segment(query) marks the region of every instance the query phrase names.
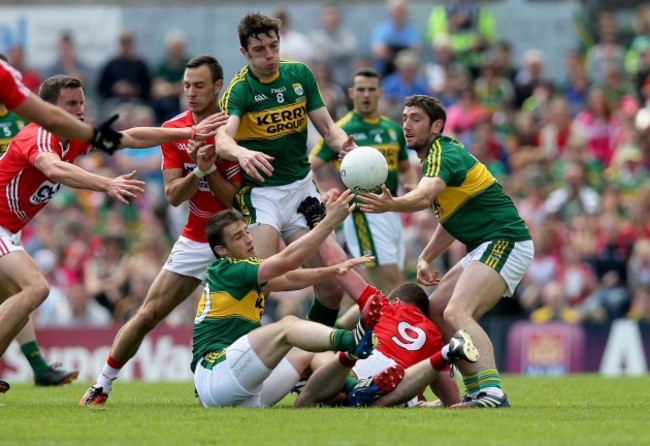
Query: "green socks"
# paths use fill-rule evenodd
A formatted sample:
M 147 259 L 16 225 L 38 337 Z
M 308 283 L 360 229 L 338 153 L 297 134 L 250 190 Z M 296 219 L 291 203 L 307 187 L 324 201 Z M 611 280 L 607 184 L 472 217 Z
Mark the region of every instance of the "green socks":
M 32 341 L 21 345 L 21 350 L 27 359 L 34 372 L 37 378 L 41 376 L 49 371 L 49 366 L 44 360 L 42 356 L 38 344 L 34 341 Z

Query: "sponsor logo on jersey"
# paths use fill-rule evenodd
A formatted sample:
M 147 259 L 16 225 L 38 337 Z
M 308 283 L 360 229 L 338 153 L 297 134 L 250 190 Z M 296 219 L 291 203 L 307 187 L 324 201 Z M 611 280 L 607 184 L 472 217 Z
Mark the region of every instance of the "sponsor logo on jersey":
M 305 104 L 301 103 L 272 110 L 264 111 L 257 113 L 248 113 L 238 132 L 238 138 L 255 138 L 271 136 L 281 136 L 302 131 L 306 128 L 307 122 L 307 110 Z
M 61 187 L 61 185 L 57 183 L 53 183 L 46 181 L 39 186 L 35 192 L 30 198 L 30 202 L 35 205 L 46 203 L 52 199 L 54 195 L 58 192 Z
M 396 141 L 397 139 L 397 135 L 395 131 L 391 129 L 388 130 L 388 131 L 390 139 L 393 141 Z
M 302 96 L 304 92 L 302 85 L 299 83 L 294 83 L 292 86 L 294 90 L 294 91 L 298 96 Z

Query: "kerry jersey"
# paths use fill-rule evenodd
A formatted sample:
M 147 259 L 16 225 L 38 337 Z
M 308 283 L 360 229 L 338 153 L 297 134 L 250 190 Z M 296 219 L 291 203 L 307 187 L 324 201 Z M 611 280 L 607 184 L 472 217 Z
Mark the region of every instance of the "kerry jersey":
M 222 203 L 214 196 L 210 190 L 207 180 L 202 178 L 197 191 L 189 200 L 189 213 L 187 222 L 182 232 L 183 236 L 200 243 L 208 243 L 204 232 L 206 223 L 213 215 L 231 206 Z M 162 145 L 162 169 L 182 169 L 185 175 L 191 174 L 196 166 L 186 151 L 190 142 L 186 139 L 176 141 Z M 233 184 L 241 183 L 240 168 L 238 162 L 219 159 L 216 164 L 218 170 L 223 177 Z M 194 125 L 192 111 L 187 111 L 164 123 L 161 127 L 168 128 L 182 128 Z
M 382 315 L 374 329 L 374 331 L 380 342 L 377 350 L 404 367 L 407 368 L 429 357 L 441 349 L 445 344 L 442 339 L 442 335 L 437 326 L 415 306 L 401 303 L 395 303 L 391 304 L 383 293 L 369 284 L 364 290 L 358 300 L 358 305 L 362 308 L 369 297 L 375 294 L 379 294 L 382 305 Z
M 424 177 L 440 177 L 447 186 L 434 202 L 433 207 L 437 219 L 452 236 L 466 245 L 469 252 L 484 242 L 498 240 L 515 242 L 532 239 L 528 229 L 512 201 L 485 166 L 466 150 L 462 143 L 445 136 L 441 136 L 433 141 L 425 159 L 421 163 Z
M 262 291 L 263 284 L 259 284 L 257 280 L 258 269 L 264 259 L 253 257 L 246 259 L 219 258 L 209 266 L 204 290 L 198 306 L 194 323 L 193 344 L 193 358 L 191 366 L 193 372 L 198 361 L 205 357 L 204 366 L 210 368 L 224 358 L 225 349 L 242 336 L 261 326 L 261 320 L 265 306 L 265 297 Z
M 257 186 L 276 186 L 289 184 L 305 178 L 310 169 L 307 154 L 307 136 L 308 112 L 325 106 L 315 76 L 304 63 L 280 61 L 278 78 L 265 84 L 252 74 L 249 67 L 242 68 L 231 82 L 221 100 L 221 108 L 226 114 L 240 117 L 240 123 L 235 138 L 239 145 L 274 156 L 273 175 L 262 183 L 243 172 L 243 182 Z
M 55 182 L 34 166 L 34 160 L 41 153 L 56 153 L 64 162 L 74 163 L 78 157 L 87 153 L 92 147 L 88 142 L 76 141 L 69 141 L 65 143 L 55 135 L 33 123 L 23 128 L 13 139 L 7 151 L 0 160 L 0 225 L 14 233 L 19 231 L 48 203 L 59 190 L 61 185 Z
M 388 168 L 388 176 L 385 183 L 393 196 L 397 196 L 398 180 L 398 168 L 399 162 L 408 159 L 405 140 L 401 127 L 389 118 L 382 116 L 375 120 L 365 119 L 355 111 L 350 111 L 336 123 L 349 135 L 353 135 L 355 143 L 359 146 L 370 146 L 379 150 L 387 160 Z M 338 160 L 338 153 L 328 146 L 322 137 L 312 150 L 311 154 L 318 157 L 327 162 L 332 162 L 338 171 L 341 164 Z
M 13 138 L 28 122 L 16 114 L 6 109 L 4 111 L 0 110 L 0 158 L 6 151 L 9 144 Z

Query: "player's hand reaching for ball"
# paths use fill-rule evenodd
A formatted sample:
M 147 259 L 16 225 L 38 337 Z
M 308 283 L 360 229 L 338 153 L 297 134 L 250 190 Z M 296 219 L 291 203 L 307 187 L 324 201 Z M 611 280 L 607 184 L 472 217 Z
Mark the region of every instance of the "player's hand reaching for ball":
M 344 275 L 356 266 L 364 264 L 372 261 L 376 258 L 369 254 L 359 257 L 349 259 L 337 265 L 337 275 Z
M 134 198 L 143 193 L 145 183 L 142 181 L 134 179 L 136 172 L 135 170 L 127 174 L 121 175 L 115 178 L 107 179 L 107 183 L 105 187 L 105 192 L 111 197 L 118 200 L 123 203 L 128 204 L 130 198 Z
M 360 203 L 359 208 L 361 211 L 371 213 L 382 213 L 391 211 L 393 207 L 394 198 L 385 184 L 382 184 L 382 194 L 376 194 L 371 193 L 363 194 L 359 194 L 357 197 Z
M 351 134 L 341 146 L 338 157 L 339 161 L 340 161 L 352 150 L 357 147 L 356 143 L 354 142 L 354 138 Z
M 350 190 L 346 190 L 337 197 L 334 195 L 330 196 L 326 204 L 326 218 L 322 221 L 328 220 L 334 222 L 337 224 L 341 222 L 356 208 L 356 204 L 350 204 L 354 198 L 354 194 Z

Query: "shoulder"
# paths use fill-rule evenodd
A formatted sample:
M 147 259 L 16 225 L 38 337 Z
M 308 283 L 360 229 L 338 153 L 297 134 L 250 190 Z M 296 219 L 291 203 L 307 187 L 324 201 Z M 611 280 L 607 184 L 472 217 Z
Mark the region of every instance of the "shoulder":
M 188 120 L 192 123 L 191 116 L 191 111 L 185 111 L 180 113 L 172 118 L 164 122 L 161 127 L 166 128 L 175 128 L 184 127 L 188 126 Z

